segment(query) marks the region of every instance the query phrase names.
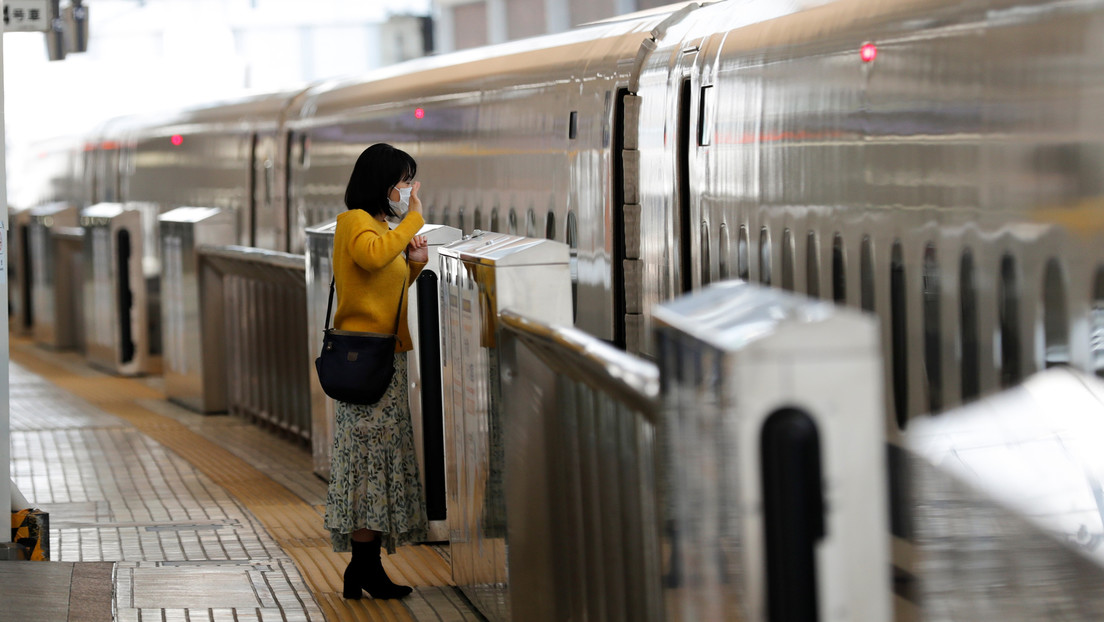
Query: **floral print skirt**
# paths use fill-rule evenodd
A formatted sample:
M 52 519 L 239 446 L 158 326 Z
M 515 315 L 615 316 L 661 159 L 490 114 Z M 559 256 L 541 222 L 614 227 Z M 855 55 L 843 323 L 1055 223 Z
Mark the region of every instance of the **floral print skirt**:
M 384 397 L 374 405 L 358 405 L 336 401 L 335 433 L 324 523 L 330 534 L 334 552 L 351 551 L 351 532 L 364 528 L 382 533 L 382 545 L 391 554 L 398 545 L 425 539 L 427 527 L 423 494 L 415 452 L 411 416 L 409 410 L 406 353 L 397 353 L 395 357 L 395 373 Z

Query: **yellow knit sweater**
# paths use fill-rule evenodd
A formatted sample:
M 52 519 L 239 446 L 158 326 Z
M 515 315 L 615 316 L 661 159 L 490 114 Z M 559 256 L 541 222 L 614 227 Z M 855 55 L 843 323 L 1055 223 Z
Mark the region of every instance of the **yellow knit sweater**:
M 411 285 L 425 264 L 406 260 L 403 251 L 424 224 L 423 216 L 415 212 L 408 212 L 396 229 L 390 230 L 386 222 L 380 222 L 363 210 L 351 209 L 338 216 L 334 239 L 333 269 L 338 303 L 332 326 L 340 330 L 396 334 L 396 353 L 413 349 L 407 322 L 407 302 L 409 295 L 402 296 L 402 289 Z M 399 315 L 398 332 L 395 323 L 401 297 L 403 307 Z

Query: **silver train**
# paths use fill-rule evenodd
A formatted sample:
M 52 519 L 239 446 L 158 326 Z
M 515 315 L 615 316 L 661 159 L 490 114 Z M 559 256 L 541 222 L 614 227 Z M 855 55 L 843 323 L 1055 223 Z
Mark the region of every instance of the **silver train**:
M 634 353 L 651 354 L 649 310 L 656 304 L 714 281 L 740 277 L 866 310 L 880 316 L 886 365 L 886 427 L 892 467 L 908 420 L 950 408 L 1016 384 L 1036 370 L 1064 364 L 1104 377 L 1104 108 L 1098 99 L 1104 88 L 1104 1 L 923 0 L 870 2 L 728 1 L 704 5 L 689 3 L 590 25 L 565 33 L 404 63 L 362 77 L 154 117 L 112 120 L 86 141 L 40 159 L 41 192 L 34 202 L 66 201 L 81 206 L 110 201 L 156 205 L 161 211 L 188 204 L 226 208 L 237 214 L 238 244 L 302 254 L 305 229 L 342 211 L 344 186 L 357 154 L 371 142 L 389 142 L 417 157 L 428 222 L 560 240 L 574 249 L 575 326 Z M 909 558 L 907 539 L 898 539 L 896 559 Z M 904 517 L 897 515 L 893 531 L 907 536 Z

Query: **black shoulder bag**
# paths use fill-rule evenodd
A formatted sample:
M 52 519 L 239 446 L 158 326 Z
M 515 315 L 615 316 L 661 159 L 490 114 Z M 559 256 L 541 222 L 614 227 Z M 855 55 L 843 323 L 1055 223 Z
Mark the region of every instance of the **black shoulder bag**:
M 319 381 L 326 395 L 336 400 L 361 405 L 375 404 L 384 396 L 394 373 L 394 363 L 396 335 L 338 330 L 329 326 L 335 291 L 334 282 L 332 278 L 326 316 L 322 352 L 315 362 Z M 405 289 L 405 281 L 396 317 L 396 334 L 398 329 Z

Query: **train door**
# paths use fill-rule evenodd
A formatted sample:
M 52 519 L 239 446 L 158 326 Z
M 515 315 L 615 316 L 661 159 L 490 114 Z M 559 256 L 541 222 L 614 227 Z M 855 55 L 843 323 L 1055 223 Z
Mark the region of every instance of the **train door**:
M 701 89 L 698 64 L 700 40 L 686 43 L 677 55 L 676 65 L 671 72 L 670 92 L 673 101 L 671 122 L 676 132 L 676 139 L 671 143 L 674 147 L 673 159 L 675 183 L 672 214 L 674 218 L 673 229 L 676 236 L 672 257 L 675 265 L 675 276 L 672 295 L 689 292 L 702 286 L 703 246 L 703 218 L 699 197 L 703 173 L 697 165 L 697 152 L 700 141 L 699 125 L 701 98 Z
M 250 246 L 271 250 L 285 250 L 285 246 L 282 219 L 278 217 L 278 202 L 276 194 L 276 166 L 277 138 L 275 133 L 264 132 L 252 135 L 251 158 L 251 192 L 249 209 L 244 221 L 246 242 Z

